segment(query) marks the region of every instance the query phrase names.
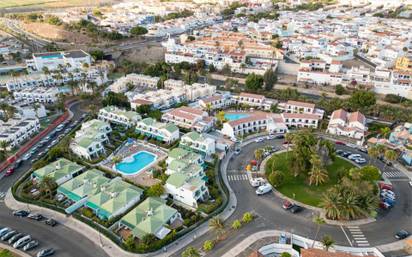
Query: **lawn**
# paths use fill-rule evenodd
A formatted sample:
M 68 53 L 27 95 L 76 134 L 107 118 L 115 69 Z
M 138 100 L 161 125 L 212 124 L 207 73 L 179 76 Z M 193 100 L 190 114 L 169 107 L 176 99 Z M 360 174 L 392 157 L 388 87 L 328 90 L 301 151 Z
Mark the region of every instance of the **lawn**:
M 20 255 L 15 254 L 10 251 L 6 249 L 1 249 L 0 247 L 0 257 L 19 257 Z
M 310 205 L 315 206 L 319 206 L 323 192 L 325 192 L 334 185 L 338 182 L 338 174 L 340 170 L 348 170 L 354 166 L 349 162 L 343 159 L 337 157 L 335 161 L 330 165 L 325 168 L 328 170 L 329 178 L 328 182 L 322 185 L 318 186 L 309 186 L 307 182 L 307 178 L 303 176 L 294 177 L 292 172 L 290 172 L 289 167 L 289 153 L 282 153 L 273 156 L 268 162 L 266 167 L 266 171 L 269 172 L 273 166 L 277 170 L 283 172 L 284 176 L 284 182 L 281 186 L 276 188 L 280 192 L 285 195 L 300 202 Z

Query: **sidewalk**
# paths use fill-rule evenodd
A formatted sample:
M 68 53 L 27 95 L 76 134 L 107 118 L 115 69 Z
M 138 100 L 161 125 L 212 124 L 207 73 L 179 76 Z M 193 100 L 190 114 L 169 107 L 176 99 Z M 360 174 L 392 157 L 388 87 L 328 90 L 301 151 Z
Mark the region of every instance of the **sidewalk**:
M 21 257 L 31 257 L 30 255 L 22 251 L 16 249 L 12 247 L 11 246 L 4 243 L 0 242 L 0 248 L 2 249 L 9 250 L 11 252 L 16 254 L 17 255 Z

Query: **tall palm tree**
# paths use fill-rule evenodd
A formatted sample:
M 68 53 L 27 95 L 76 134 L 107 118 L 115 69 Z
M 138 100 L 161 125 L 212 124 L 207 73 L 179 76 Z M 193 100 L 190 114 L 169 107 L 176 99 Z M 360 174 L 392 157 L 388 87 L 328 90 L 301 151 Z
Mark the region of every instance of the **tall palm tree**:
M 325 235 L 322 239 L 321 241 L 323 245 L 324 246 L 326 251 L 330 250 L 329 249 L 335 242 L 331 236 L 329 235 Z
M 221 219 L 217 217 L 214 217 L 210 219 L 208 224 L 210 228 L 211 228 L 216 232 L 218 236 L 222 234 L 223 234 L 225 228 L 225 224 L 224 223 Z
M 379 149 L 375 146 L 371 147 L 368 150 L 368 154 L 371 158 L 369 160 L 371 163 L 372 159 L 374 161 L 378 158 L 380 153 L 379 154 Z
M 311 248 L 314 248 L 314 245 L 317 239 L 318 234 L 320 230 L 321 225 L 324 224 L 325 224 L 325 220 L 319 216 L 315 216 L 313 219 L 313 221 L 317 226 L 316 232 L 315 235 Z
M 263 156 L 263 150 L 259 148 L 260 149 L 256 149 L 254 153 L 255 159 L 259 162 L 262 160 Z
M 328 180 L 329 177 L 327 172 L 322 163 L 318 155 L 313 153 L 310 161 L 312 165 L 311 171 L 307 174 L 309 174 L 309 185 L 313 185 L 313 184 L 317 186 L 324 183 Z
M 8 156 L 8 153 L 7 148 L 9 144 L 8 142 L 4 141 L 0 141 L 0 161 L 6 160 Z
M 341 198 L 339 193 L 336 188 L 332 188 L 325 193 L 324 192 L 323 197 L 320 205 L 323 209 L 325 211 L 325 215 L 327 218 L 335 220 L 340 218 L 341 217 L 341 213 L 340 204 Z

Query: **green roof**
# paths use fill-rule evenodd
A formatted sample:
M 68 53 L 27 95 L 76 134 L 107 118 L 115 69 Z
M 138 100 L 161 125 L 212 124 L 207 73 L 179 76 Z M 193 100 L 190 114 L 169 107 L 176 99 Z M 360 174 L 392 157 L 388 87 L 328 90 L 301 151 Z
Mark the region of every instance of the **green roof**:
M 188 176 L 184 174 L 180 173 L 175 173 L 171 175 L 170 175 L 166 182 L 168 184 L 170 184 L 178 188 L 184 185 L 186 182 L 188 178 Z
M 177 126 L 176 125 L 172 123 L 168 123 L 164 128 L 171 133 L 175 133 L 174 132 L 179 130 Z
M 141 118 L 141 116 L 137 113 L 132 111 L 128 111 L 118 108 L 114 106 L 107 106 L 103 108 L 106 112 L 113 113 L 120 116 L 124 116 L 131 120 L 135 120 L 133 119 L 140 120 Z
M 190 132 L 184 135 L 183 137 L 189 137 L 192 141 L 196 141 L 203 137 L 202 135 L 197 132 L 193 131 L 191 132 Z
M 84 168 L 84 167 L 75 163 L 64 158 L 60 158 L 54 162 L 47 165 L 33 172 L 33 176 L 34 176 L 41 179 L 46 176 L 48 176 L 52 178 L 56 181 L 70 174 L 76 173 L 77 172 Z

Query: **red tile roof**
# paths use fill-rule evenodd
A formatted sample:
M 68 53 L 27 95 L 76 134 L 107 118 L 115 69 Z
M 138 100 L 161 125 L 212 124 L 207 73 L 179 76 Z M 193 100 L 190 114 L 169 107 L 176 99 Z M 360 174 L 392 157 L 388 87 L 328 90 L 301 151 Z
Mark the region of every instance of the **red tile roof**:
M 262 99 L 261 100 L 265 98 L 265 96 L 256 94 L 248 93 L 240 93 L 240 95 L 238 96 L 242 97 L 246 97 L 258 99 Z
M 315 104 L 311 103 L 302 102 L 298 101 L 288 100 L 287 104 L 290 105 L 302 107 L 312 108 L 313 109 L 315 108 Z

